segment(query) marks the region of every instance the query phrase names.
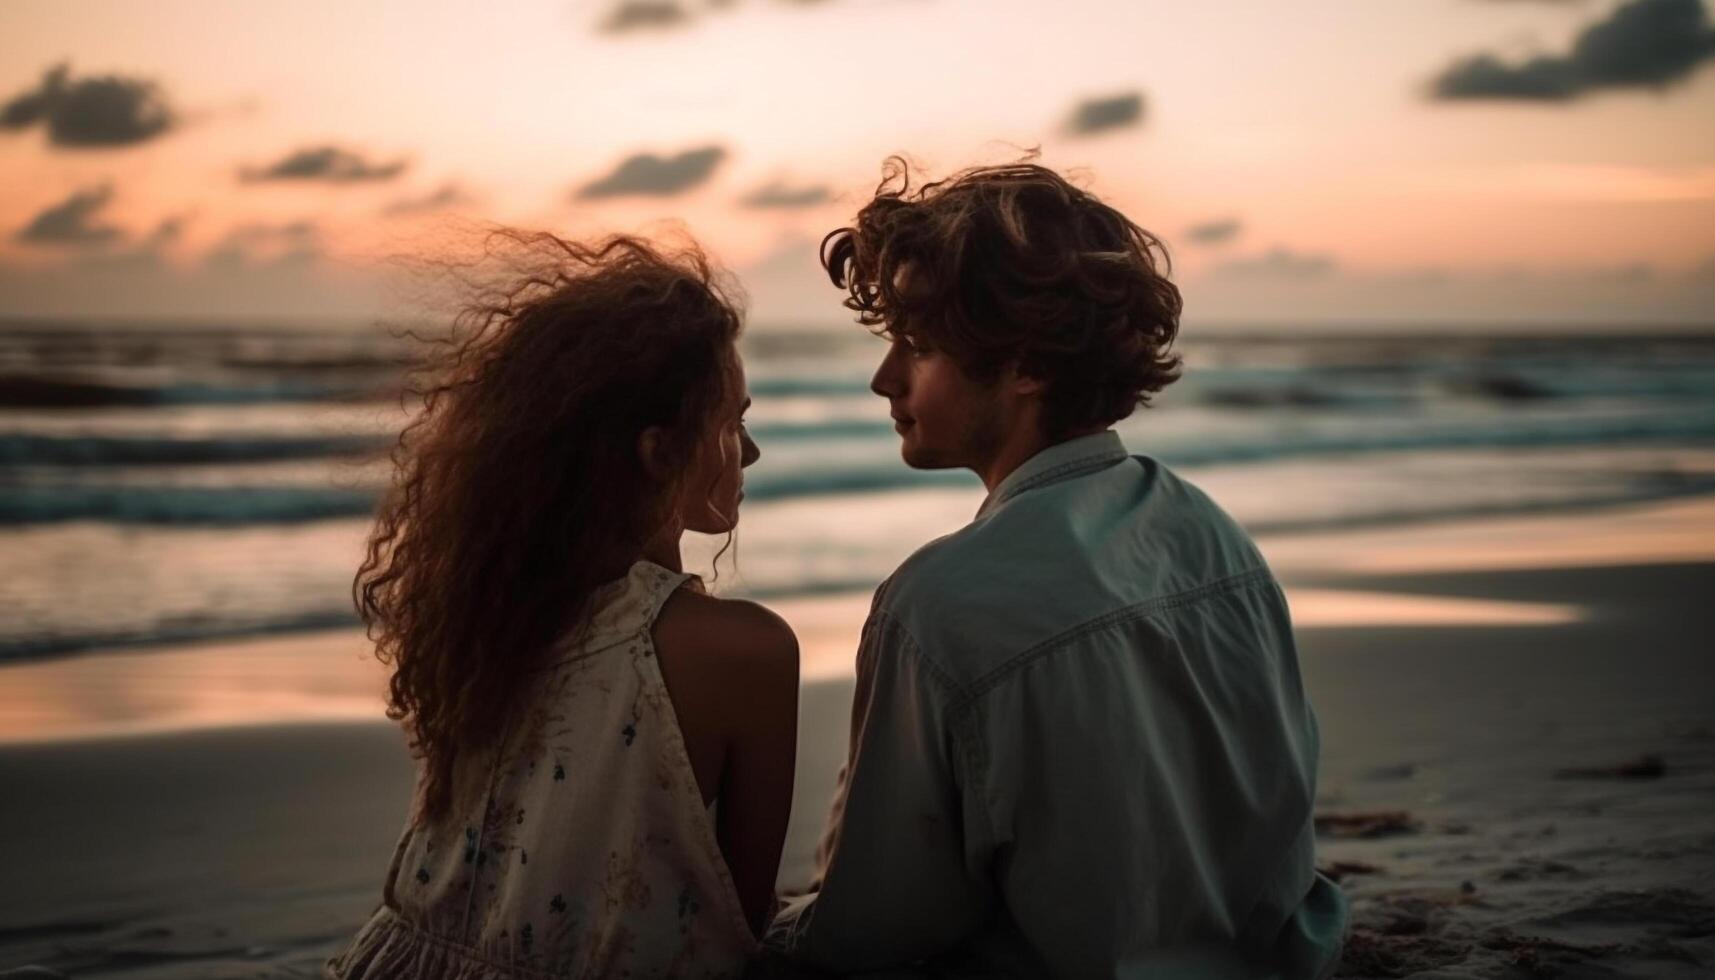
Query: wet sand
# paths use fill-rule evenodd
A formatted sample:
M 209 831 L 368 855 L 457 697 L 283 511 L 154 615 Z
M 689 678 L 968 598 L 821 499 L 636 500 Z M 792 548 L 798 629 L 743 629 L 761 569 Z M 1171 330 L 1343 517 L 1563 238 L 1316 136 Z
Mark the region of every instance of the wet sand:
M 1263 541 L 1293 596 L 1304 675 L 1323 726 L 1320 809 L 1327 831 L 1319 857 L 1354 898 L 1355 922 L 1342 976 L 1709 976 L 1715 958 L 1715 670 L 1709 663 L 1715 606 L 1715 501 L 1694 501 L 1653 507 Z M 310 976 L 374 905 L 409 792 L 409 766 L 397 732 L 373 719 L 380 679 L 354 633 L 345 631 L 0 668 L 0 851 L 0 971 L 33 963 L 74 976 L 175 977 Z M 867 596 L 781 604 L 807 641 L 798 791 L 781 879 L 789 887 L 805 880 L 844 742 L 851 685 L 843 670 Z

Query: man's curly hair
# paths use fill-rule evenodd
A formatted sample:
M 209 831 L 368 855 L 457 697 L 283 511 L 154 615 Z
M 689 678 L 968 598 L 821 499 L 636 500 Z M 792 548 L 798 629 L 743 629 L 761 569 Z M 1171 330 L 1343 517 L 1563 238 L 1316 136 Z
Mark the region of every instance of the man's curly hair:
M 885 338 L 944 352 L 975 380 L 990 381 L 1008 366 L 1045 383 L 1043 425 L 1050 439 L 1104 427 L 1126 417 L 1178 377 L 1181 359 L 1172 350 L 1183 302 L 1169 278 L 1166 250 L 1156 237 L 1050 169 L 1027 162 L 967 169 L 946 179 L 913 187 L 911 168 L 903 158 L 890 157 L 874 198 L 859 211 L 854 225 L 831 232 L 822 242 L 821 261 L 835 285 L 850 292 L 844 304 Z

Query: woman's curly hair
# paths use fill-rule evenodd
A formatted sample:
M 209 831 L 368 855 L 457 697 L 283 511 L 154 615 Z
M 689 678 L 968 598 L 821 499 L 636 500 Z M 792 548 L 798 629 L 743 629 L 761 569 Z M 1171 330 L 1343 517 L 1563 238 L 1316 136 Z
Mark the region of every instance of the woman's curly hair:
M 740 314 L 705 257 L 693 244 L 672 252 L 638 238 L 619 236 L 585 244 L 544 233 L 503 230 L 490 234 L 483 276 L 447 266 L 472 294 L 447 337 L 428 341 L 408 392 L 422 404 L 393 449 L 394 479 L 381 503 L 352 592 L 380 660 L 392 666 L 387 715 L 404 723 L 424 769 L 417 813 L 425 821 L 444 815 L 451 802 L 455 759 L 497 741 L 533 670 L 546 664 L 553 649 L 579 626 L 598 587 L 623 575 L 647 539 L 667 522 L 677 489 L 649 476 L 638 454 L 638 437 L 647 426 L 662 426 L 669 472 L 684 472 L 713 414 L 731 398 Z
M 975 380 L 991 380 L 1008 366 L 1046 383 L 1043 424 L 1054 438 L 1122 420 L 1179 376 L 1180 357 L 1172 351 L 1182 305 L 1178 289 L 1167 279 L 1167 251 L 1157 238 L 1051 170 L 1028 162 L 966 169 L 950 178 L 914 187 L 908 162 L 891 156 L 873 200 L 859 211 L 854 225 L 831 232 L 822 242 L 822 262 L 834 284 L 850 292 L 844 304 L 882 336 L 945 352 Z

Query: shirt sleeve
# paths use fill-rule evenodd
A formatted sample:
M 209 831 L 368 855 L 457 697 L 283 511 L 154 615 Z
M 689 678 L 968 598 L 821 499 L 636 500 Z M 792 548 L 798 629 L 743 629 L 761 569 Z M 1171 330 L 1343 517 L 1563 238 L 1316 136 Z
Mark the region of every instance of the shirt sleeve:
M 778 915 L 766 941 L 771 951 L 815 968 L 855 971 L 901 966 L 953 948 L 987 921 L 995 902 L 979 827 L 981 806 L 966 806 L 969 746 L 963 746 L 947 724 L 951 687 L 921 655 L 904 626 L 883 613 L 872 613 L 860 645 L 849 757 L 841 778 L 819 855 L 820 873 L 811 893 L 793 901 Z

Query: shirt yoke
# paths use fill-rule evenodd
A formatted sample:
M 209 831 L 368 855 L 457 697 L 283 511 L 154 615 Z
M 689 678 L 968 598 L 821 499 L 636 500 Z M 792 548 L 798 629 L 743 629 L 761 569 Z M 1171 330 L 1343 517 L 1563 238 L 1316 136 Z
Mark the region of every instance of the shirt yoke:
M 922 547 L 881 587 L 874 611 L 910 636 L 912 650 L 962 702 L 975 697 L 1018 669 L 1082 636 L 1256 585 L 1273 585 L 1273 575 L 1246 533 L 1202 492 L 1149 457 L 1127 457 L 1099 471 L 1036 486 L 1005 501 L 968 526 Z

